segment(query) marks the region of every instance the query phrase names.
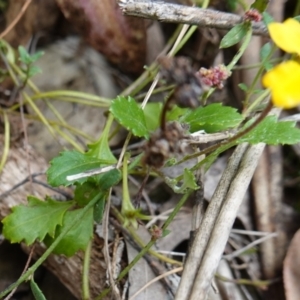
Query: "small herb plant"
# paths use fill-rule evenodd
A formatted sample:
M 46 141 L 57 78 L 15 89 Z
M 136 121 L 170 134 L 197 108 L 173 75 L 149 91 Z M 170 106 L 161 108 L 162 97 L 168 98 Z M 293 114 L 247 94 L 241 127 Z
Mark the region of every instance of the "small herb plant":
M 299 64 L 292 59 L 275 67 L 270 62 L 275 47 L 269 42 L 261 48 L 261 63 L 256 80 L 266 71 L 262 81 L 268 90 L 254 90 L 255 82 L 249 87 L 242 83 L 238 86 L 246 93 L 243 112 L 239 113 L 235 108 L 217 103 L 205 105 L 207 98 L 218 88 L 222 88 L 224 80 L 228 77 L 249 43 L 252 33 L 251 21 L 260 21 L 261 13 L 275 43 L 285 51 L 300 54 L 300 45 L 299 38 L 300 26 L 298 21 L 291 19 L 282 24 L 274 23 L 265 12 L 265 1 L 256 1 L 245 15 L 245 21 L 231 29 L 222 39 L 220 47 L 226 48 L 241 42 L 240 49 L 228 65 L 194 71 L 186 60 L 167 57 L 160 60 L 160 72 L 162 81 L 173 86 L 165 103 L 152 103 L 140 105 L 134 97 L 138 89 L 129 95 L 125 93 L 109 102 L 100 98 L 100 103 L 109 109 L 106 125 L 97 141 L 87 145 L 87 151 L 77 149 L 63 152 L 53 159 L 47 172 L 48 184 L 53 187 L 70 186 L 74 188 L 73 200 L 59 201 L 49 198 L 44 199 L 28 196 L 28 204 L 14 207 L 11 212 L 3 221 L 3 236 L 14 243 L 25 243 L 30 246 L 36 241 L 44 243 L 48 248 L 44 254 L 16 283 L 0 294 L 1 297 L 25 280 L 29 278 L 50 253 L 72 256 L 79 250 L 85 251 L 93 236 L 94 223 L 100 223 L 112 188 L 122 181 L 122 207 L 116 215 L 125 227 L 137 228 L 139 220 L 146 220 L 150 217 L 134 206 L 131 200 L 128 185 L 128 175 L 135 173 L 153 176 L 160 176 L 177 193 L 183 194 L 182 199 L 163 227 L 160 235 L 153 234 L 152 239 L 143 250 L 137 259 L 141 257 L 157 239 L 167 233 L 167 226 L 191 192 L 199 188 L 195 175 L 196 170 L 203 166 L 207 169 L 220 153 L 241 143 L 264 143 L 272 145 L 285 144 L 294 144 L 300 142 L 300 131 L 292 121 L 279 121 L 275 115 L 268 115 L 274 105 L 267 100 L 271 94 L 275 106 L 289 108 L 299 104 L 299 76 L 293 76 L 299 73 Z M 26 101 L 41 115 L 32 100 L 23 89 L 26 85 L 32 85 L 30 78 L 39 71 L 33 64 L 43 53 L 29 54 L 23 47 L 19 47 L 19 56 L 20 66 L 16 63 L 14 51 L 2 40 L 1 52 L 5 55 L 10 72 Z M 231 133 L 226 139 L 209 147 L 187 154 L 185 152 L 187 145 L 196 143 L 197 133 L 203 131 L 210 134 L 226 132 Z M 110 148 L 109 143 L 113 120 L 129 132 L 120 157 L 115 157 Z M 166 165 L 176 165 L 206 153 L 206 158 L 183 170 L 182 174 L 174 178 L 169 178 L 161 173 L 160 169 Z M 145 140 L 144 150 L 138 155 L 132 157 L 126 149 L 131 136 Z M 158 69 L 156 63 L 146 71 L 152 70 L 152 78 Z M 41 116 L 42 122 L 51 129 L 48 121 Z M 283 45 L 280 40 L 283 35 L 287 37 Z M 119 279 L 126 275 L 127 269 L 120 274 Z M 252 95 L 257 96 L 253 102 L 249 100 Z M 31 285 L 39 291 L 33 280 Z M 260 115 L 252 116 L 262 109 Z M 36 94 L 41 93 L 33 86 Z M 89 176 L 92 169 L 93 175 Z

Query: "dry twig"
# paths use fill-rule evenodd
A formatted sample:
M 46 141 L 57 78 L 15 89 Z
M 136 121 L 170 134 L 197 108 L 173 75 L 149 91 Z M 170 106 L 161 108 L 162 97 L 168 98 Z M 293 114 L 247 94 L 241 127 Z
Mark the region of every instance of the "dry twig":
M 0 39 L 1 39 L 8 34 L 19 21 L 24 14 L 30 4 L 32 0 L 27 0 L 24 4 L 21 10 L 13 21 L 9 25 L 0 35 Z
M 170 23 L 181 23 L 219 29 L 229 30 L 236 25 L 243 22 L 244 18 L 235 14 L 227 13 L 209 9 L 204 9 L 196 7 L 192 7 L 168 3 L 160 1 L 126 0 L 119 0 L 119 5 L 125 15 L 140 17 Z M 268 36 L 268 32 L 266 26 L 261 22 L 252 23 L 253 30 L 253 34 L 257 35 Z

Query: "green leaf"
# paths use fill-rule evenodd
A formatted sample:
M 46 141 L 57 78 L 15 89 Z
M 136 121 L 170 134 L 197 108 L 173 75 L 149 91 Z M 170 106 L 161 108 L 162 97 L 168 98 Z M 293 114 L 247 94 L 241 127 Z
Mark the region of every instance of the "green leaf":
M 128 167 L 128 171 L 131 171 L 132 170 L 139 165 L 141 165 L 141 161 L 144 155 L 143 151 L 142 153 L 141 153 L 135 157 L 133 157 L 133 159 L 130 163 Z
M 190 125 L 190 131 L 193 132 L 200 130 L 204 130 L 208 133 L 211 133 L 229 129 L 235 127 L 240 124 L 243 119 L 243 117 L 238 113 L 236 109 L 228 106 L 224 106 L 220 103 L 215 103 L 205 107 L 201 107 L 194 109 L 196 110 L 191 111 L 180 120 Z
M 240 83 L 239 82 L 238 87 L 245 92 L 247 92 L 248 88 L 248 86 L 244 83 Z
M 154 131 L 159 127 L 160 123 L 160 117 L 162 108 L 162 104 L 161 102 L 158 102 L 154 103 L 148 103 L 145 108 L 144 111 L 146 125 L 148 129 L 148 131 Z
M 33 295 L 36 300 L 46 300 L 46 298 L 43 293 L 35 282 L 33 278 L 33 276 L 30 281 L 30 285 L 31 289 Z
M 105 207 L 106 199 L 106 194 L 105 196 L 100 198 L 98 202 L 95 204 L 94 209 L 93 217 L 95 222 L 98 223 L 100 223 L 102 220 Z
M 93 209 L 90 209 L 84 216 L 79 223 L 70 229 L 57 246 L 52 253 L 59 254 L 63 254 L 69 257 L 75 254 L 77 251 L 82 250 L 84 251 L 93 235 Z M 61 232 L 64 228 L 70 224 L 77 215 L 81 213 L 82 209 L 77 209 L 72 211 L 68 211 L 65 215 L 63 222 L 63 225 L 58 227 L 55 234 L 54 238 L 47 236 L 44 242 L 49 247 L 55 239 Z
M 239 139 L 237 143 L 248 142 L 254 144 L 262 142 L 270 145 L 287 144 L 291 145 L 300 142 L 300 130 L 297 128 L 295 128 L 295 122 L 289 121 L 282 121 L 278 122 L 276 116 L 268 116 L 257 126 L 247 134 Z M 247 125 L 249 126 L 249 121 Z
M 89 151 L 85 154 L 88 156 L 94 157 L 105 161 L 107 165 L 116 163 L 117 161 L 115 157 L 112 153 L 109 146 L 108 139 L 109 127 L 110 127 L 108 123 L 106 123 L 107 128 L 105 128 L 101 135 L 101 136 L 97 142 L 88 145 Z
M 92 200 L 100 191 L 99 187 L 94 181 L 90 180 L 86 182 L 85 182 L 81 185 L 77 185 L 74 194 L 74 201 L 80 206 L 84 206 Z
M 19 60 L 25 64 L 28 65 L 33 63 L 39 59 L 44 53 L 43 51 L 36 52 L 35 54 L 30 55 L 27 51 L 23 46 L 19 46 L 18 48 L 19 56 Z
M 59 202 L 49 199 L 47 201 L 43 201 L 31 196 L 28 199 L 28 206 L 24 205 L 16 206 L 12 208 L 12 213 L 3 219 L 3 233 L 5 237 L 13 243 L 24 241 L 27 245 L 31 245 L 36 240 L 42 241 L 46 235 L 54 236 L 57 225 L 62 225 L 63 217 L 66 212 L 74 203 L 70 201 L 66 202 Z
M 259 11 L 261 13 L 265 11 L 270 1 L 271 0 L 256 0 L 251 6 L 251 8 L 255 9 Z
M 273 68 L 273 64 L 270 63 L 268 58 L 270 58 L 272 51 L 272 47 L 270 43 L 269 42 L 265 44 L 264 44 L 260 51 L 260 57 L 264 67 L 266 71 L 271 70 L 269 69 Z
M 36 62 L 40 57 L 44 55 L 44 51 L 39 51 L 31 55 L 31 60 L 32 62 Z
M 181 186 L 176 185 L 178 184 L 178 183 L 176 179 L 174 179 L 166 177 L 165 180 L 166 184 L 170 186 L 176 194 L 177 193 L 182 193 L 180 194 L 186 193 L 188 189 L 197 190 L 199 187 L 196 182 L 195 176 L 194 176 L 193 172 L 186 168 L 184 169 L 183 178 L 183 182 Z
M 184 170 L 183 179 L 183 183 L 182 190 L 190 189 L 195 190 L 197 190 L 199 187 L 196 182 L 196 179 L 193 173 L 193 172 L 186 168 Z
M 40 68 L 36 66 L 30 66 L 28 70 L 28 77 L 32 77 L 37 74 L 39 73 L 43 73 L 42 72 L 41 68 Z
M 107 161 L 107 164 L 113 164 L 117 162 L 116 158 L 115 157 L 112 153 L 110 149 L 108 139 L 109 141 L 109 134 L 111 126 L 113 122 L 113 118 L 110 114 L 100 137 L 99 140 L 92 144 L 88 145 L 89 151 L 85 154 L 91 156 Z
M 266 59 L 269 55 L 271 55 L 272 50 L 272 46 L 271 46 L 270 42 L 266 43 L 262 46 L 262 47 L 260 51 L 260 57 L 262 61 Z
M 187 112 L 191 110 L 188 108 L 181 108 L 176 105 L 174 105 L 174 106 L 171 110 L 167 112 L 167 121 L 176 121 L 181 117 L 187 113 Z
M 133 98 L 129 97 L 125 98 L 120 96 L 111 103 L 110 111 L 118 122 L 127 129 L 135 136 L 148 138 L 149 135 L 147 127 L 143 110 L 138 105 Z
M 148 103 L 145 108 L 144 111 L 145 118 L 148 131 L 155 131 L 160 125 L 161 118 L 162 104 L 161 102 L 157 103 Z M 176 105 L 174 105 L 171 110 L 167 112 L 167 116 L 166 117 L 167 121 L 176 121 L 182 116 L 190 109 L 186 108 L 181 108 Z
M 254 89 L 252 93 L 258 95 L 259 95 L 265 92 L 265 90 L 261 89 Z
M 65 178 L 70 175 L 74 175 L 83 172 L 103 166 L 107 165 L 109 162 L 101 160 L 95 157 L 75 151 L 65 151 L 61 153 L 60 152 L 60 156 L 54 158 L 50 163 L 50 167 L 47 171 L 48 183 L 53 186 L 58 186 L 62 185 L 64 186 L 68 186 L 76 182 L 81 183 L 85 182 L 89 178 L 83 178 L 69 181 Z
M 74 194 L 74 199 L 77 203 L 77 204 L 81 206 L 85 206 L 88 203 L 99 193 L 106 194 L 109 188 L 110 188 L 118 183 L 121 179 L 121 174 L 119 170 L 115 169 L 99 175 L 89 178 L 88 181 L 87 181 L 80 185 L 77 185 Z
M 238 3 L 238 0 L 227 0 L 227 4 L 229 11 L 235 11 Z
M 26 49 L 22 46 L 19 46 L 18 48 L 19 56 L 19 60 L 25 64 L 30 64 L 31 62 L 30 56 Z
M 164 229 L 162 233 L 162 237 L 165 237 L 171 233 L 171 231 L 167 229 Z
M 268 13 L 267 12 L 263 12 L 262 14 L 263 16 L 263 20 L 266 26 L 268 26 L 270 23 L 275 22 L 274 18 Z
M 119 183 L 122 177 L 121 173 L 118 169 L 114 169 L 105 173 L 98 175 L 96 181 L 99 187 L 102 191 L 105 191 Z
M 246 35 L 250 25 L 249 23 L 242 23 L 233 27 L 222 39 L 220 44 L 220 48 L 227 48 L 232 46 L 236 44 L 242 40 L 245 36 Z

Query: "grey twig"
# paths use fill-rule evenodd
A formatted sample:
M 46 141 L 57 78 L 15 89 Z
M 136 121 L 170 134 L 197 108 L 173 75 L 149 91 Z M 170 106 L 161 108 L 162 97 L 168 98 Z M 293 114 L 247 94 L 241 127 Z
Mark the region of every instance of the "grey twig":
M 124 14 L 130 16 L 142 17 L 169 23 L 181 23 L 226 30 L 229 30 L 236 25 L 244 22 L 244 17 L 234 14 L 222 12 L 210 9 L 204 9 L 196 7 L 192 7 L 168 3 L 161 1 L 125 0 L 119 0 L 119 5 Z M 268 36 L 268 31 L 263 22 L 252 22 L 253 34 L 257 35 Z

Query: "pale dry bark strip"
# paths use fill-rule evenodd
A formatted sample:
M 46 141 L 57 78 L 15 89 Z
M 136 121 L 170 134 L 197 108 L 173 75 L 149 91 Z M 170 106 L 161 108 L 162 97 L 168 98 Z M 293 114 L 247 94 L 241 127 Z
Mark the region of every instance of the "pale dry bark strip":
M 242 144 L 235 150 L 228 163 L 228 165 L 212 198 L 199 228 L 196 234 L 187 259 L 184 268 L 180 284 L 174 300 L 188 300 L 196 275 L 198 269 L 204 252 L 211 234 L 215 221 L 216 220 L 222 205 L 222 201 L 228 190 L 232 179 L 236 173 L 243 155 L 246 150 L 247 146 L 246 144 Z
M 204 9 L 196 7 L 192 7 L 168 3 L 160 1 L 123 0 L 119 0 L 119 5 L 125 15 L 151 19 L 169 23 L 180 23 L 212 28 L 227 30 L 229 30 L 236 25 L 241 23 L 244 21 L 243 17 L 235 14 L 227 13 L 209 9 Z M 252 22 L 253 34 L 257 35 L 268 36 L 268 32 L 266 26 L 261 22 Z
M 231 183 L 228 191 L 224 196 L 225 198 L 220 212 L 217 218 L 206 249 L 192 289 L 190 300 L 205 300 L 213 277 L 220 261 L 233 224 L 238 212 L 241 203 L 247 190 L 261 154 L 266 144 L 261 143 L 253 146 L 248 146 L 246 151 L 242 158 L 238 169 L 231 179 Z

